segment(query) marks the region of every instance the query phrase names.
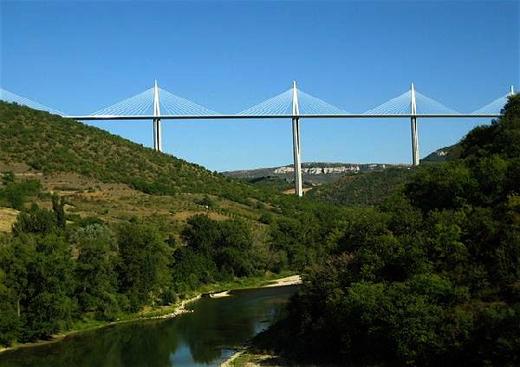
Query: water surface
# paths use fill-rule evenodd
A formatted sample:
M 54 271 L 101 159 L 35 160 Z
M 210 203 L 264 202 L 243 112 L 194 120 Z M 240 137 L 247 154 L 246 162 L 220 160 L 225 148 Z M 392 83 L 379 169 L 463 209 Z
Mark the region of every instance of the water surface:
M 288 298 L 296 291 L 297 286 L 280 287 L 233 291 L 230 297 L 216 299 L 204 298 L 191 305 L 192 313 L 182 315 L 174 319 L 144 321 L 110 326 L 105 328 L 68 337 L 59 342 L 30 348 L 24 348 L 0 354 L 0 366 L 5 367 L 33 366 L 44 367 L 105 366 L 116 367 L 123 366 L 178 367 L 217 366 L 254 335 L 265 329 L 283 314 Z

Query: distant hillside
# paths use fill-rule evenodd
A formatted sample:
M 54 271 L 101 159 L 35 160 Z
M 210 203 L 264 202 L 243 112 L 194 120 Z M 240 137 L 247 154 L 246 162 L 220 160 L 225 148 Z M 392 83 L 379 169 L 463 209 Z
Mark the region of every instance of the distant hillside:
M 395 165 L 373 163 L 375 164 L 370 164 L 319 162 L 307 162 L 302 164 L 302 171 L 304 183 L 308 186 L 318 185 L 333 182 L 348 174 L 379 171 Z M 290 186 L 290 183 L 294 181 L 294 169 L 292 165 L 287 165 L 278 167 L 264 168 L 223 172 L 226 176 L 243 179 L 251 183 L 258 185 L 279 187 Z
M 359 170 L 359 173 L 352 173 L 339 177 L 335 180 L 318 187 L 313 188 L 308 194 L 309 197 L 328 202 L 344 205 L 376 205 L 382 203 L 383 200 L 402 188 L 410 177 L 414 169 L 408 166 L 395 166 L 387 165 L 386 169 Z M 459 159 L 463 148 L 460 142 L 451 146 L 441 148 L 431 153 L 421 160 L 421 164 L 425 165 Z M 384 165 L 378 165 L 378 167 L 384 167 Z
M 388 197 L 394 193 L 402 189 L 414 170 L 411 166 L 390 166 L 385 169 L 377 169 L 361 171 L 345 175 L 331 182 L 318 187 L 313 188 L 307 195 L 312 198 L 328 202 L 344 205 L 376 205 L 381 203 Z M 421 164 L 431 164 L 459 158 L 462 147 L 459 142 L 457 144 L 439 149 L 431 153 L 421 160 Z
M 304 186 L 311 190 L 304 196 L 308 198 L 343 205 L 376 205 L 395 192 L 402 188 L 413 170 L 410 165 L 380 164 L 367 164 L 324 162 L 307 162 L 302 164 Z M 241 179 L 246 182 L 271 191 L 290 193 L 293 189 L 294 175 L 294 170 L 292 165 L 285 166 L 223 172 L 225 176 Z M 430 164 L 459 158 L 462 150 L 460 143 L 439 149 L 431 153 L 421 160 L 421 164 Z
M 335 182 L 317 187 L 308 192 L 307 196 L 320 200 L 337 204 L 348 205 L 374 205 L 379 204 L 385 199 L 395 192 L 401 189 L 414 170 L 410 168 L 398 167 L 392 167 L 381 171 L 369 172 L 348 175 L 341 178 Z

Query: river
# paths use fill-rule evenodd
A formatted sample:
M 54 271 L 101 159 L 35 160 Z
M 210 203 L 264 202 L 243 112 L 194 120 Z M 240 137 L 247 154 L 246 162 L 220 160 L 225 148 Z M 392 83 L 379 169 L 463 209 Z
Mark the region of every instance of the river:
M 178 367 L 217 366 L 231 355 L 242 345 L 255 335 L 266 328 L 283 314 L 288 299 L 296 291 L 297 286 L 277 287 L 231 291 L 230 297 L 216 298 L 203 298 L 188 306 L 194 311 L 169 320 L 151 320 L 112 325 L 98 330 L 72 335 L 58 342 L 4 352 L 0 356 L 0 367 L 36 366 L 41 367 L 61 367 L 88 366 L 125 367 L 140 366 L 160 367 L 173 366 Z

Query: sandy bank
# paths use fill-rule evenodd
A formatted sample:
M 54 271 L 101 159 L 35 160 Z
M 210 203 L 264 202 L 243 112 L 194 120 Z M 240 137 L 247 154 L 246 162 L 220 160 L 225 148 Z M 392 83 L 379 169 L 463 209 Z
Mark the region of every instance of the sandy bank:
M 262 287 L 275 287 L 293 285 L 297 285 L 302 283 L 302 280 L 300 275 L 294 275 L 292 276 L 291 276 L 275 280 L 264 286 Z
M 226 290 L 221 292 L 212 293 L 208 296 L 211 298 L 220 298 L 230 296 L 230 291 Z
M 302 284 L 302 281 L 300 275 L 294 275 L 270 281 L 266 284 L 259 286 L 250 288 L 252 289 L 263 288 L 273 287 L 277 287 Z M 231 296 L 232 288 L 231 290 L 227 290 L 214 292 L 205 294 L 203 294 L 203 297 L 217 298 L 221 298 Z M 239 288 L 242 289 L 248 289 L 246 288 Z
M 222 363 L 221 362 L 220 367 L 232 367 L 236 359 L 240 357 L 242 355 L 243 351 L 239 351 L 235 353 L 232 356 Z
M 293 365 L 281 360 L 276 356 L 268 354 L 262 354 L 250 353 L 247 349 L 242 351 L 238 351 L 227 360 L 220 365 L 220 367 L 268 367 L 284 367 Z

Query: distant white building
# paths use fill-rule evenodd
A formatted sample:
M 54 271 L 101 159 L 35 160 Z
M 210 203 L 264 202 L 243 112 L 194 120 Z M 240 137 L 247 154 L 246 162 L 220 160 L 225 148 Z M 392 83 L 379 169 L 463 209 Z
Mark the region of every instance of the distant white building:
M 302 168 L 302 172 L 310 175 L 331 174 L 352 173 L 356 173 L 360 171 L 360 167 L 357 165 L 350 165 L 348 166 L 344 166 L 322 167 L 306 167 Z M 274 174 L 288 174 L 294 172 L 294 166 L 285 166 L 283 167 L 279 167 L 274 170 Z

